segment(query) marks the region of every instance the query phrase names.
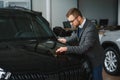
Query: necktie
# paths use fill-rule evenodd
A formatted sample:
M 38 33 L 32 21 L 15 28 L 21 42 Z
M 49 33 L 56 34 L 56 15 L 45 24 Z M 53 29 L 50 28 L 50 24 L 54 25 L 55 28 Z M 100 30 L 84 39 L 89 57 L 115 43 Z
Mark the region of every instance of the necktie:
M 80 28 L 78 28 L 77 33 L 78 38 L 79 37 L 82 29 Z

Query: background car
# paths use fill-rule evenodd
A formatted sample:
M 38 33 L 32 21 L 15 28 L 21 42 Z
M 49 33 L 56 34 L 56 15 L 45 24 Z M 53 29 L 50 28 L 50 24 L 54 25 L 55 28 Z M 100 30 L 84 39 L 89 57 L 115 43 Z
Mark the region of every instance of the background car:
M 101 38 L 101 41 L 100 39 L 102 47 L 104 48 L 105 54 L 104 61 L 103 65 L 105 70 L 108 74 L 115 75 L 119 75 L 120 73 L 120 29 L 116 29 L 111 31 L 110 30 L 106 31 Z
M 65 46 L 65 44 L 63 44 L 57 41 L 57 38 L 51 29 L 48 22 L 43 18 L 41 13 L 24 9 L 8 8 L 1 8 L 0 11 L 0 80 L 48 80 L 91 80 L 92 76 L 91 75 L 91 66 L 87 56 L 84 55 L 70 54 L 56 55 L 55 52 L 57 48 L 61 46 Z

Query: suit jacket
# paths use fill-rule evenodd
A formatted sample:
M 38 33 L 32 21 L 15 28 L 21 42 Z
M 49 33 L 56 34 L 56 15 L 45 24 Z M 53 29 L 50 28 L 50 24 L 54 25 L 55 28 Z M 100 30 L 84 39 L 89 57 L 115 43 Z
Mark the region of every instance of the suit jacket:
M 69 39 L 67 39 L 67 43 L 71 45 L 66 47 L 68 48 L 67 53 L 82 54 L 83 54 L 87 55 L 91 62 L 93 68 L 100 65 L 101 63 L 102 65 L 104 52 L 103 49 L 100 44 L 99 39 L 98 31 L 97 30 L 94 24 L 90 21 L 86 19 L 86 21 L 83 27 L 82 33 L 81 31 L 79 38 L 78 36 L 77 38 L 77 33 L 73 33 Z

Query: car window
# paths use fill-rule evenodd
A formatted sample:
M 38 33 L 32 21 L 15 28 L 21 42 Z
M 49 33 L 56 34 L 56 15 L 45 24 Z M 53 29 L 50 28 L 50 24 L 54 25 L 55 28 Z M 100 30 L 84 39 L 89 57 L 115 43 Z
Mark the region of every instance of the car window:
M 12 21 L 11 16 L 10 18 L 9 13 L 0 13 L 0 39 L 7 39 L 13 37 L 13 36 L 16 32 L 15 26 Z
M 0 39 L 13 39 L 17 38 L 15 39 L 19 38 L 17 39 L 21 38 L 25 39 L 29 38 L 27 39 L 34 38 L 41 38 L 41 39 L 45 38 L 49 38 L 53 36 L 53 35 L 48 24 L 48 22 L 46 22 L 46 21 L 42 16 L 38 16 L 32 13 L 24 12 L 12 12 L 14 13 L 10 12 L 12 13 L 0 13 L 0 26 L 1 24 L 0 33 Z
M 19 12 L 17 15 L 16 13 L 16 17 L 14 14 L 14 18 L 16 26 L 20 29 L 17 29 L 21 32 L 27 33 L 27 35 L 22 37 L 37 37 L 41 38 L 45 37 L 49 37 L 53 36 L 53 35 L 50 29 L 48 23 L 47 25 L 45 19 L 44 21 L 42 16 L 38 16 L 34 14 L 25 13 L 21 13 L 21 15 Z M 23 31 L 20 31 L 21 30 Z M 29 34 L 31 35 L 28 35 Z
M 33 25 L 32 23 L 33 29 L 35 31 L 38 36 L 43 37 L 48 37 L 52 36 L 51 32 L 48 27 L 49 26 L 45 24 L 45 22 L 40 18 L 42 17 L 35 16 L 37 17 L 32 16 L 32 21 Z
M 32 26 L 31 28 L 31 24 L 32 24 L 30 19 L 23 13 L 20 13 L 16 12 L 14 13 L 12 14 L 14 15 L 11 15 L 13 21 L 17 30 L 17 33 L 15 35 L 16 38 L 32 38 L 36 37 L 34 33 Z

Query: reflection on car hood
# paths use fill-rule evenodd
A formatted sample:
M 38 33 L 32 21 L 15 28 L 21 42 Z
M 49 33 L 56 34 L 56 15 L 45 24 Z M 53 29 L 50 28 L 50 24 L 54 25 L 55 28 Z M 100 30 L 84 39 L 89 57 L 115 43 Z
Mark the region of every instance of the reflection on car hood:
M 6 44 L 2 44 L 5 46 L 1 48 L 0 53 L 0 66 L 5 68 L 6 69 L 16 71 L 16 70 L 20 71 L 29 70 L 35 70 L 33 71 L 37 70 L 44 71 L 49 71 L 48 68 L 49 70 L 48 65 L 50 68 L 50 70 L 56 70 L 57 63 L 56 65 L 55 61 L 56 62 L 54 58 L 52 57 L 54 56 L 49 56 L 38 54 L 34 52 L 26 50 L 22 48 L 15 46 Z M 55 66 L 52 66 L 53 65 Z
M 67 68 L 72 66 L 72 65 L 76 66 L 74 65 L 80 65 L 80 63 L 81 63 L 79 59 L 83 59 L 78 56 L 73 56 L 75 57 L 68 55 L 58 56 L 56 57 L 51 54 L 49 50 L 42 48 L 38 48 L 40 49 L 38 53 L 35 49 L 35 45 L 37 44 L 32 44 L 33 46 L 26 47 L 26 46 L 22 44 L 18 46 L 18 44 L 16 44 L 13 42 L 11 43 L 0 43 L 0 46 L 4 45 L 2 46 L 4 47 L 0 47 L 0 67 L 3 68 L 8 71 L 12 72 L 16 71 L 18 72 L 25 71 L 29 71 L 33 72 L 31 71 L 38 72 L 36 71 L 43 72 L 54 72 L 58 70 Z

